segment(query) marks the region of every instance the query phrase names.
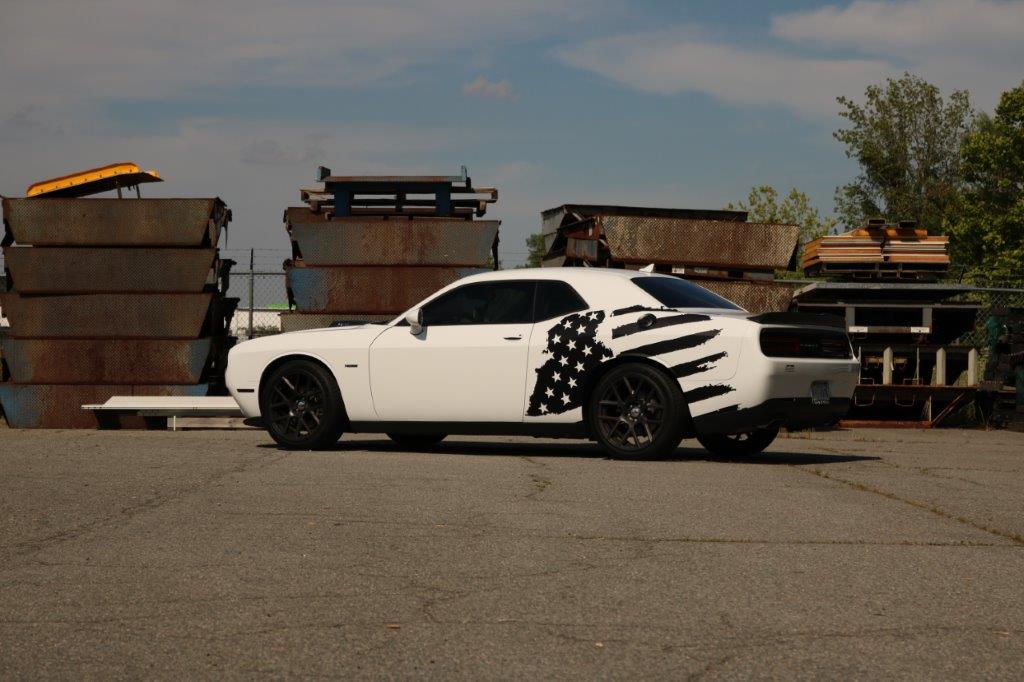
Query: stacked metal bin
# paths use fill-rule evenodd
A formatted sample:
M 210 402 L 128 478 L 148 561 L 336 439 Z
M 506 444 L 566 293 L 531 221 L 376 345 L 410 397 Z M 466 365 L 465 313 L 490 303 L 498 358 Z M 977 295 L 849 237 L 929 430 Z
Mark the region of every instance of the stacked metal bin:
M 793 286 L 773 279 L 775 270 L 795 269 L 800 227 L 794 225 L 747 222 L 747 214 L 741 211 L 677 209 L 600 205 L 566 204 L 542 212 L 542 232 L 547 250 L 544 266 L 590 266 L 636 268 L 653 265 L 655 270 L 688 279 L 756 313 L 786 310 L 792 300 Z
M 114 395 L 206 395 L 222 375 L 226 353 L 233 340 L 227 336 L 227 323 L 238 300 L 224 298 L 231 261 L 220 261 L 216 243 L 231 217 L 229 209 L 217 198 L 179 199 L 28 198 L 3 200 L 5 273 L 0 304 L 11 325 L 3 343 L 4 373 L 10 381 L 0 384 L 0 402 L 10 426 L 20 428 L 93 428 L 100 425 L 92 414 L 81 409 L 82 404 L 102 403 Z M 144 421 L 127 418 L 119 426 L 143 426 Z
M 498 195 L 493 188 L 475 188 L 465 172 L 459 176 L 333 176 L 322 168 L 318 178 L 325 186 L 300 192 L 307 206 L 288 208 L 284 219 L 292 245 L 293 257 L 284 263 L 291 311 L 281 315 L 282 332 L 363 321 L 387 321 L 438 289 L 469 274 L 483 271 L 496 262 L 499 220 L 478 220 Z

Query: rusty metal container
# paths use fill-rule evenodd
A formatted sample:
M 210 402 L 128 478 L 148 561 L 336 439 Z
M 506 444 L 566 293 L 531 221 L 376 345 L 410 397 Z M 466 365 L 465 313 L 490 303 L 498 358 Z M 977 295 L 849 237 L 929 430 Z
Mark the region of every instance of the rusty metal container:
M 473 185 L 465 166 L 457 176 L 335 176 L 327 168 L 318 168 L 317 179 L 324 187 L 301 189 L 300 196 L 307 206 L 286 208 L 284 220 L 292 245 L 293 258 L 285 263 L 290 311 L 280 315 L 282 331 L 322 327 L 344 322 L 387 321 L 437 290 L 467 275 L 491 269 L 497 257 L 499 220 L 481 220 L 490 204 L 498 199 L 498 189 Z
M 92 294 L 23 296 L 17 293 L 2 293 L 0 302 L 11 324 L 11 336 L 27 338 L 86 338 L 105 339 L 128 338 L 167 338 L 194 339 L 199 337 L 214 294 Z
M 309 266 L 340 265 L 420 265 L 425 264 L 470 267 L 487 267 L 497 237 L 499 221 L 425 217 L 355 217 L 326 220 L 322 214 L 316 214 L 308 209 L 296 208 L 288 211 L 288 230 L 296 247 L 296 254 Z
M 788 310 L 793 299 L 796 283 L 747 279 L 707 279 L 687 277 L 693 282 L 731 301 L 753 313 L 775 312 Z
M 161 419 L 97 416 L 80 410 L 83 403 L 101 403 L 115 395 L 206 395 L 212 384 L 217 391 L 224 369 L 224 359 L 233 341 L 226 331 L 237 300 L 224 298 L 231 261 L 218 259 L 217 242 L 231 215 L 220 199 L 139 199 L 37 198 L 3 200 L 6 275 L 0 302 L 11 326 L 1 343 L 4 372 L 11 381 L 0 385 L 0 401 L 11 426 L 27 428 L 96 428 L 112 420 L 122 426 L 151 427 Z
M 294 260 L 285 266 L 287 284 L 291 301 L 301 310 L 323 313 L 366 314 L 398 314 L 440 288 L 468 275 L 486 271 L 479 268 L 460 268 L 437 266 L 406 266 L 390 267 L 376 266 L 308 267 L 303 263 Z
M 209 390 L 206 384 L 177 386 L 105 385 L 65 385 L 0 383 L 0 400 L 9 426 L 13 428 L 64 428 L 69 429 L 96 428 L 102 425 L 94 414 L 81 409 L 81 405 L 102 403 L 114 396 L 205 396 Z
M 280 327 L 282 332 L 302 331 L 304 330 L 322 328 L 344 324 L 377 323 L 384 323 L 393 320 L 396 315 L 351 315 L 294 311 L 280 313 Z
M 794 259 L 800 228 L 794 225 L 749 223 L 744 222 L 625 216 L 599 216 L 598 222 L 615 260 L 628 263 L 649 263 L 680 264 L 756 271 L 786 269 Z
M 3 356 L 10 368 L 12 381 L 24 384 L 199 384 L 210 361 L 213 339 L 61 339 L 13 338 L 0 339 Z
M 23 294 L 148 292 L 153 293 L 201 293 L 210 282 L 210 276 L 216 266 L 216 248 L 140 248 L 48 247 L 19 247 L 4 247 L 5 264 L 9 274 L 9 288 Z
M 231 213 L 218 198 L 184 199 L 133 199 L 47 198 L 18 199 L 4 198 L 3 203 L 4 220 L 9 239 L 22 245 L 43 246 L 159 246 L 215 247 Z

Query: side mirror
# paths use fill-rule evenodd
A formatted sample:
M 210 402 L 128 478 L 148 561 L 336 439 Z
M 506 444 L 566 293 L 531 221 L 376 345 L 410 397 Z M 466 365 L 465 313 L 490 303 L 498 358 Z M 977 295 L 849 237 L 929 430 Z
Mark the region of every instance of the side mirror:
M 424 321 L 424 317 L 422 308 L 416 308 L 406 313 L 405 320 L 409 325 L 410 333 L 414 335 L 419 335 L 425 327 Z

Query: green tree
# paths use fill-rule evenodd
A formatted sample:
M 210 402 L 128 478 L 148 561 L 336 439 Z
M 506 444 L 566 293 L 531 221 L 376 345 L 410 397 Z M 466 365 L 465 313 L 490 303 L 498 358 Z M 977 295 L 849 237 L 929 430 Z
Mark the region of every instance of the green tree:
M 958 217 L 947 222 L 946 229 L 951 238 L 952 257 L 955 265 L 965 268 L 969 277 L 977 281 L 1007 280 L 1024 281 L 1024 81 L 1018 87 L 1003 93 L 993 116 L 983 113 L 976 118 L 974 130 L 964 138 L 962 149 L 963 176 L 966 185 Z
M 526 265 L 528 267 L 542 267 L 543 259 L 547 252 L 543 234 L 538 233 L 528 236 L 525 242 L 529 253 Z
M 921 227 L 938 232 L 957 206 L 963 183 L 960 165 L 961 144 L 971 125 L 973 114 L 967 91 L 955 91 L 945 101 L 937 87 L 912 74 L 906 73 L 900 78 L 866 88 L 864 104 L 859 104 L 846 97 L 836 99 L 845 110 L 839 114 L 849 122 L 850 127 L 836 131 L 833 136 L 846 146 L 846 156 L 859 162 L 861 172 L 854 180 L 836 190 L 836 212 L 847 227 L 859 226 L 869 217 L 883 217 L 890 220 L 915 220 Z
M 778 192 L 772 186 L 762 185 L 751 189 L 745 202 L 741 201 L 735 205 L 731 203 L 726 206 L 726 210 L 740 210 L 748 212 L 748 220 L 752 222 L 792 224 L 801 228 L 798 250 L 798 261 L 807 242 L 831 232 L 837 223 L 836 219 L 822 216 L 806 194 L 793 187 L 785 197 L 780 199 Z

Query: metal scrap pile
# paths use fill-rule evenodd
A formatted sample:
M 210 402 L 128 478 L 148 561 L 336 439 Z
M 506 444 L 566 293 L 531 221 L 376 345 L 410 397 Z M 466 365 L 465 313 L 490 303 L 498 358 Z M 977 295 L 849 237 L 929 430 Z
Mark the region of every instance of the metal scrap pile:
M 807 274 L 821 276 L 830 281 L 812 283 L 795 293 L 794 306 L 801 312 L 838 314 L 846 318 L 848 332 L 861 360 L 862 370 L 849 423 L 905 422 L 926 427 L 941 424 L 973 401 L 979 378 L 977 348 L 960 340 L 974 330 L 979 304 L 969 298 L 974 287 L 936 281 L 949 270 L 948 237 L 930 236 L 912 222 L 889 223 L 879 218 L 843 234 L 821 237 L 806 244 L 802 266 Z
M 786 310 L 792 297 L 792 286 L 774 280 L 774 270 L 794 268 L 800 229 L 796 225 L 749 223 L 745 212 L 567 204 L 542 212 L 542 230 L 547 250 L 544 266 L 590 266 L 638 268 L 653 264 L 656 271 L 674 274 L 692 280 L 756 313 Z
M 461 176 L 334 176 L 323 167 L 317 177 L 323 188 L 301 190 L 301 197 L 306 206 L 287 208 L 284 219 L 292 244 L 293 257 L 284 263 L 291 311 L 280 316 L 283 332 L 352 322 L 388 320 L 438 289 L 464 276 L 492 267 L 496 263 L 499 221 L 478 219 L 498 197 L 495 188 L 474 188 L 464 168 Z
M 238 300 L 224 298 L 230 261 L 219 260 L 217 242 L 231 215 L 220 199 L 111 199 L 74 197 L 115 187 L 80 174 L 69 183 L 65 177 L 52 192 L 29 192 L 31 198 L 3 200 L 5 277 L 0 283 L 0 305 L 10 322 L 9 334 L 3 339 L 4 375 L 11 380 L 0 384 L 0 401 L 10 426 L 25 428 L 95 428 L 96 417 L 80 408 L 85 403 L 101 403 L 115 395 L 205 395 L 222 374 L 227 351 L 234 339 L 227 336 L 227 323 Z M 147 421 L 125 417 L 120 426 L 145 426 Z M 139 179 L 126 172 L 119 178 L 136 186 Z

